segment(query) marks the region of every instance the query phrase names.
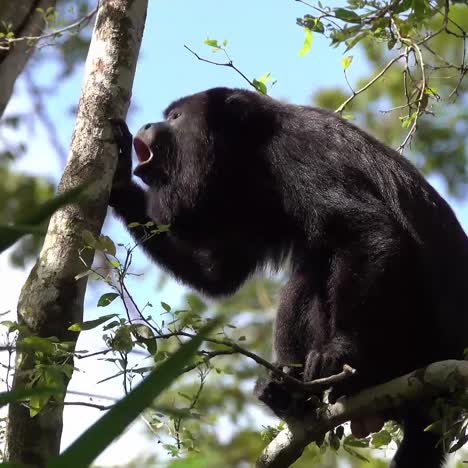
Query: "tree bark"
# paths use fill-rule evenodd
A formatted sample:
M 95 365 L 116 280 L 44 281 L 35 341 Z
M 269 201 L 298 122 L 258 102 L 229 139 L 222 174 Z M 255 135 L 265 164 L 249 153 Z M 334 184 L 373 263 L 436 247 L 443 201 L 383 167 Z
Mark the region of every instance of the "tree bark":
M 22 0 L 18 1 L 9 1 L 1 2 L 0 9 L 0 17 L 5 23 L 10 25 L 10 30 L 14 33 L 15 37 L 37 36 L 42 33 L 46 25 L 43 19 L 43 15 L 38 11 L 38 8 L 45 10 L 56 5 L 56 0 Z M 2 116 L 6 106 L 13 92 L 15 82 L 20 74 L 23 70 L 34 49 L 34 45 L 29 44 L 27 41 L 22 41 L 15 44 L 8 51 L 0 50 L 0 116 Z
M 117 153 L 108 121 L 109 117 L 125 117 L 128 108 L 137 60 L 146 18 L 147 0 L 101 0 L 86 63 L 84 81 L 67 164 L 59 186 L 59 191 L 64 191 L 85 183 L 92 183 L 83 202 L 72 204 L 59 209 L 52 217 L 40 256 L 23 287 L 18 304 L 18 321 L 27 327 L 28 332 L 20 334 L 18 341 L 28 334 L 44 337 L 56 336 L 59 340 L 73 341 L 77 339 L 77 334 L 67 329 L 73 323 L 82 321 L 84 296 L 86 288 L 86 277 L 77 281 L 75 277 L 85 269 L 79 258 L 79 251 L 83 244 L 81 233 L 85 229 L 98 236 L 106 214 L 108 199 Z M 46 466 L 47 460 L 59 453 L 63 419 L 63 406 L 49 403 L 36 417 L 30 418 L 28 409 L 24 404 L 10 404 L 7 434 L 7 456 L 10 461 L 35 466 Z M 23 351 L 18 351 L 13 389 L 22 389 L 29 383 L 34 365 L 34 356 Z M 93 253 L 89 249 L 82 255 L 89 265 L 93 259 Z

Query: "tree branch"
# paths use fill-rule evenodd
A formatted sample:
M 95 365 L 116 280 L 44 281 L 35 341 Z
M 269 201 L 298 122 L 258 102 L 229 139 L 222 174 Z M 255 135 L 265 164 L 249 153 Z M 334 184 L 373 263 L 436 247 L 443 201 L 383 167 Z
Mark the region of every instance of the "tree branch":
M 25 41 L 30 43 L 37 42 L 44 39 L 57 37 L 66 32 L 68 32 L 76 29 L 78 31 L 89 23 L 93 17 L 97 13 L 99 5 L 84 16 L 79 19 L 75 22 L 62 28 L 54 30 L 42 35 L 32 36 L 24 36 L 8 38 L 8 37 L 3 38 L 0 42 L 0 49 L 9 50 L 12 44 Z
M 45 26 L 42 16 L 39 11 L 39 8 L 46 9 L 55 7 L 56 0 L 29 0 L 20 2 L 1 2 L 0 9 L 0 17 L 4 23 L 12 25 L 12 29 L 15 35 L 22 35 L 33 36 L 41 34 Z M 20 75 L 34 50 L 25 40 L 9 50 L 0 50 L 0 74 L 1 78 L 0 95 L 0 116 L 2 116 L 4 111 L 13 91 L 14 85 L 19 75 Z
M 385 383 L 362 391 L 352 397 L 340 399 L 337 403 L 310 412 L 300 421 L 287 421 L 287 427 L 278 434 L 269 444 L 258 459 L 256 464 L 256 468 L 284 468 L 289 466 L 301 456 L 306 446 L 312 442 L 321 440 L 326 432 L 354 418 L 377 414 L 387 409 L 400 407 L 404 402 L 434 396 L 446 391 L 452 390 L 454 386 L 463 387 L 468 385 L 468 361 L 447 360 L 431 364 L 426 367 Z

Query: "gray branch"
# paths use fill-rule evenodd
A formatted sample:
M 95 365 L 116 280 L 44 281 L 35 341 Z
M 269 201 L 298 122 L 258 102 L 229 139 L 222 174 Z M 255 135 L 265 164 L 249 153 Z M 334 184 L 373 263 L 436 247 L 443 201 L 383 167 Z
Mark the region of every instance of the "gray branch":
M 45 10 L 50 7 L 55 7 L 56 0 L 19 0 L 1 2 L 0 9 L 0 18 L 7 24 L 9 24 L 16 37 L 23 36 L 37 36 L 41 34 L 46 26 L 42 15 L 38 10 L 39 7 Z M 9 50 L 0 51 L 0 116 L 2 116 L 6 106 L 13 92 L 15 82 L 23 70 L 34 49 L 27 41 L 25 41 L 17 44 Z
M 390 408 L 396 408 L 406 401 L 417 400 L 424 397 L 437 395 L 455 386 L 468 387 L 468 361 L 448 360 L 431 364 L 425 368 L 413 372 L 380 385 L 364 390 L 349 398 L 343 398 L 323 411 L 316 411 L 306 415 L 302 421 L 288 421 L 287 425 L 264 450 L 256 462 L 256 468 L 286 468 L 300 458 L 306 446 L 312 442 L 321 440 L 326 432 L 354 418 L 376 414 Z

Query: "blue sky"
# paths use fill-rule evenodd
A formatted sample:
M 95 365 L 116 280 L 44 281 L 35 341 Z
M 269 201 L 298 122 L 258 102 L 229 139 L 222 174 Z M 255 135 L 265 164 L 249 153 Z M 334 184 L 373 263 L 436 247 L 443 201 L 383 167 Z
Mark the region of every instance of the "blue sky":
M 257 78 L 269 71 L 277 82 L 269 93 L 274 97 L 295 103 L 308 104 L 313 91 L 323 86 L 340 85 L 347 89 L 340 61 L 342 57 L 340 49 L 331 49 L 322 37 L 315 33 L 310 53 L 304 57 L 297 55 L 303 43 L 303 30 L 295 24 L 296 18 L 309 12 L 306 6 L 293 0 L 238 0 L 234 1 L 210 0 L 189 1 L 185 0 L 150 0 L 146 29 L 134 84 L 133 98 L 129 118 L 129 127 L 135 131 L 144 123 L 160 120 L 163 109 L 174 99 L 213 86 L 247 87 L 245 81 L 231 69 L 207 64 L 199 61 L 182 46 L 187 45 L 202 56 L 214 60 L 224 61 L 225 57 L 220 53 L 214 54 L 202 43 L 207 37 L 220 40 L 227 39 L 229 55 L 237 66 L 250 78 Z M 11 139 L 28 139 L 30 151 L 18 164 L 18 169 L 29 173 L 45 175 L 57 181 L 62 171 L 61 165 L 54 156 L 44 129 L 38 128 L 33 135 L 26 135 L 23 127 L 18 134 L 8 133 Z M 58 124 L 59 138 L 64 147 L 68 148 L 75 118 L 67 110 L 78 103 L 83 70 L 82 66 L 73 77 L 60 85 L 57 94 L 49 100 L 49 111 L 53 120 Z M 148 265 L 140 253 L 136 261 L 146 273 L 145 279 L 132 284 L 137 298 L 144 304 L 152 294 L 157 294 L 153 301 L 177 302 L 181 292 L 178 285 L 172 282 L 160 293 L 155 293 L 156 267 Z M 141 426 L 137 425 L 126 437 L 128 441 L 107 451 L 100 461 L 103 465 L 122 461 L 142 450 L 148 451 L 152 445 L 147 445 L 141 433 Z M 64 441 L 65 446 L 100 415 L 96 410 L 75 408 L 66 410 Z M 11 271 L 3 257 L 0 261 L 0 270 L 6 284 L 6 308 L 14 309 L 19 290 L 27 272 Z M 95 385 L 96 381 L 113 373 L 99 362 L 90 367 L 86 362 L 81 366 L 86 373 L 79 373 L 74 378 L 72 388 L 83 390 Z M 31 107 L 20 81 L 7 113 L 12 114 Z M 351 83 L 370 69 L 358 51 L 353 51 L 354 60 L 347 74 Z M 48 83 L 54 75 L 55 66 L 45 60 L 33 73 L 41 82 Z M 106 231 L 114 240 L 126 242 L 128 238 L 119 224 L 112 221 L 106 224 Z M 82 335 L 79 346 L 89 348 L 100 344 L 100 333 Z M 104 386 L 96 386 L 93 390 L 101 394 L 120 395 L 120 389 L 115 383 Z M 464 226 L 468 225 L 468 212 L 460 203 L 451 202 Z M 87 319 L 96 315 L 95 297 L 87 297 Z M 122 446 L 132 447 L 132 451 L 122 450 Z

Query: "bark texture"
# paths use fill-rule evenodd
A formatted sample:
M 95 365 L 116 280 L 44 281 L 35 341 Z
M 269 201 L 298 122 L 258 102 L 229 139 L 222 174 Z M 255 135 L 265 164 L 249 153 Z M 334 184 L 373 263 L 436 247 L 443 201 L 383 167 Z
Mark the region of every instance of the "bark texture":
M 40 256 L 21 292 L 18 307 L 18 320 L 27 327 L 29 334 L 45 337 L 55 336 L 61 340 L 77 340 L 77 333 L 67 331 L 70 324 L 82 321 L 86 278 L 75 280 L 75 276 L 85 269 L 79 258 L 79 251 L 83 244 L 81 233 L 85 229 L 99 235 L 106 213 L 109 193 L 117 155 L 107 118 L 112 117 L 125 117 L 130 99 L 135 70 L 146 18 L 147 0 L 101 0 L 87 59 L 83 86 L 67 164 L 58 191 L 64 191 L 87 182 L 92 182 L 84 201 L 61 208 L 52 217 Z M 7 454 L 10 461 L 35 466 L 45 466 L 48 459 L 59 454 L 62 427 L 63 406 L 49 404 L 34 418 L 30 418 L 28 408 L 20 404 L 11 404 L 9 411 L 9 422 L 7 430 Z M 14 384 L 16 390 L 28 384 L 34 364 L 34 356 L 18 351 Z M 92 253 L 88 252 L 85 258 L 88 264 L 92 261 Z

